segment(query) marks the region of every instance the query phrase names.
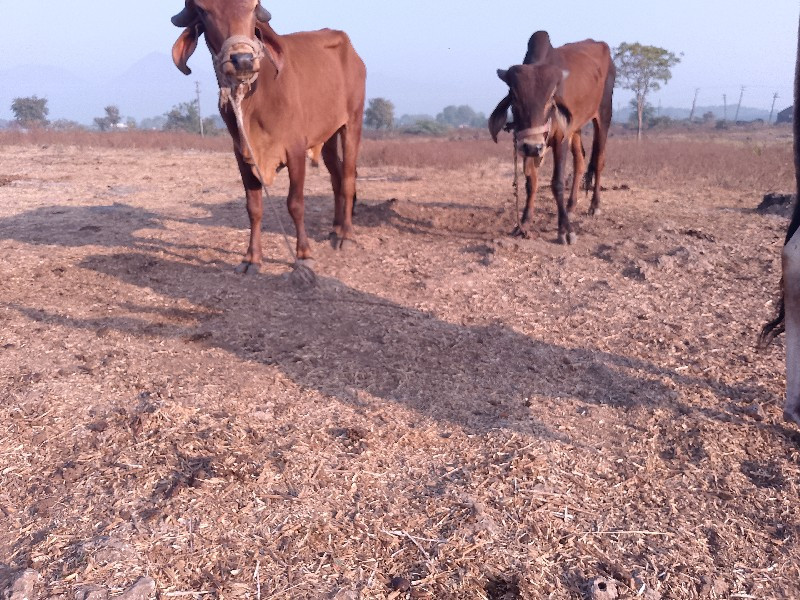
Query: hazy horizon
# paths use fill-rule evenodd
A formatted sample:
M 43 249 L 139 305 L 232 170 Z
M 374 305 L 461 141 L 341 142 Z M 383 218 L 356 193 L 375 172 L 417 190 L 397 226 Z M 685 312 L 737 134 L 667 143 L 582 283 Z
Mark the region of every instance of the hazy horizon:
M 743 106 L 768 110 L 777 91 L 776 112 L 791 105 L 799 6 L 795 0 L 775 0 L 770 10 L 754 10 L 751 3 L 714 1 L 699 4 L 685 0 L 653 5 L 642 11 L 638 2 L 618 0 L 602 4 L 585 0 L 562 3 L 558 10 L 544 11 L 532 2 L 509 1 L 500 9 L 472 1 L 427 3 L 412 0 L 402 4 L 370 4 L 362 0 L 335 4 L 310 0 L 300 7 L 293 3 L 263 1 L 273 14 L 273 27 L 280 33 L 329 27 L 346 30 L 368 67 L 368 98 L 386 97 L 396 105 L 396 114 L 438 113 L 445 105 L 466 104 L 487 114 L 505 93 L 505 85 L 496 78 L 495 71 L 521 61 L 531 32 L 540 29 L 548 30 L 555 45 L 592 37 L 615 46 L 624 41 L 660 46 L 683 55 L 668 84 L 649 98 L 653 106 L 689 107 L 698 87 L 698 106 L 720 106 L 725 93 L 730 108 L 738 102 L 741 86 L 745 86 Z M 216 89 L 209 53 L 202 43 L 189 63 L 194 72 L 189 78 L 162 62 L 180 32 L 168 19 L 183 7 L 183 0 L 141 0 L 132 11 L 130 4 L 98 7 L 98 3 L 81 0 L 41 8 L 0 0 L 7 31 L 1 32 L 5 51 L 0 54 L 0 73 L 6 73 L 5 91 L 0 91 L 0 119 L 11 119 L 10 98 L 38 93 L 33 87 L 51 87 L 38 96 L 59 95 L 59 103 L 50 102 L 51 118 L 71 118 L 86 122 L 86 115 L 100 116 L 104 105 L 117 104 L 123 113 L 140 119 L 165 113 L 177 100 L 192 100 L 195 80 L 202 82 L 204 113 L 214 110 Z M 145 82 L 126 87 L 125 72 L 138 64 Z M 631 93 L 616 89 L 614 105 L 618 109 L 626 105 Z M 125 105 L 135 105 L 160 107 L 151 114 L 136 114 Z M 147 80 L 148 59 L 153 62 L 153 80 Z M 65 111 L 83 111 L 83 115 L 61 114 Z

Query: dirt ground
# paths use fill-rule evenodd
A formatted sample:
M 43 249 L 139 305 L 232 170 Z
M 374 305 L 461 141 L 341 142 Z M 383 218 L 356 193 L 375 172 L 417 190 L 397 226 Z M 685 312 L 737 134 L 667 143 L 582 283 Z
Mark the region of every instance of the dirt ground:
M 785 218 L 753 211 L 766 191 L 787 191 L 787 142 L 775 189 L 735 189 L 715 183 L 656 177 L 628 178 L 609 168 L 602 215 L 585 217 L 588 200 L 581 197 L 577 246 L 556 245 L 554 205 L 544 186 L 533 240 L 512 240 L 511 164 L 492 159 L 476 169 L 360 167 L 357 249 L 340 253 L 326 243 L 333 207 L 325 170 L 310 171 L 306 222 L 314 244 L 318 286 L 304 289 L 293 281 L 275 210 L 266 208 L 263 274 L 246 278 L 233 273 L 246 247 L 247 222 L 239 179 L 231 153 L 35 146 L 0 148 L 0 563 L 39 570 L 45 597 L 74 598 L 75 585 L 97 582 L 118 591 L 146 573 L 155 579 L 164 598 L 429 598 L 444 599 L 583 598 L 595 576 L 615 581 L 622 598 L 800 598 L 800 433 L 782 423 L 783 343 L 765 352 L 755 351 L 757 330 L 772 311 Z M 284 173 L 274 188 L 274 206 L 290 233 Z

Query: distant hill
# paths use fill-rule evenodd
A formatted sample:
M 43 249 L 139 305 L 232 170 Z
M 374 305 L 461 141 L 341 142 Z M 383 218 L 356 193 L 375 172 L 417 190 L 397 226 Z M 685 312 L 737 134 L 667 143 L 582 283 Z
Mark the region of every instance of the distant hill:
M 111 103 L 117 105 L 124 116 L 131 116 L 138 120 L 163 114 L 176 104 L 193 100 L 195 96 L 195 81 L 201 81 L 202 110 L 206 116 L 217 112 L 217 84 L 212 69 L 202 69 L 202 56 L 195 57 L 192 76 L 185 76 L 176 69 L 169 55 L 158 53 L 152 53 L 134 64 L 120 75 L 97 82 L 91 82 L 65 69 L 40 65 L 33 65 L 0 71 L 0 119 L 13 119 L 10 106 L 14 98 L 35 95 L 48 98 L 49 119 L 72 119 L 90 125 L 94 118 L 104 114 L 103 108 Z

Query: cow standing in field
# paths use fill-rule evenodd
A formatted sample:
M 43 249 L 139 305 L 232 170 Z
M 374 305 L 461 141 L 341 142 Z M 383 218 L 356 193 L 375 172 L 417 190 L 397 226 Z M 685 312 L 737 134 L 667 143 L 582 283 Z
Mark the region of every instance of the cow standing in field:
M 256 0 L 186 0 L 184 9 L 172 19 L 174 25 L 185 28 L 173 48 L 173 58 L 177 67 L 187 75 L 191 73 L 187 63 L 203 33 L 213 58 L 221 93 L 220 112 L 234 141 L 234 150 L 245 189 L 251 229 L 249 247 L 237 271 L 244 273 L 258 272 L 262 261 L 261 228 L 263 208 L 262 185 L 271 185 L 278 167 L 287 166 L 290 183 L 287 206 L 296 228 L 298 260 L 312 258 L 304 223 L 304 185 L 307 154 L 321 155 L 331 177 L 335 203 L 332 237 L 338 248 L 353 239 L 352 212 L 355 190 L 356 162 L 361 140 L 365 94 L 366 68 L 344 32 L 329 29 L 278 36 L 269 23 L 271 16 Z M 240 131 L 230 98 L 238 91 L 245 93 L 241 103 L 244 131 Z M 252 153 L 243 139 L 244 134 L 249 141 Z M 341 138 L 342 158 L 337 150 Z M 256 171 L 265 179 L 261 182 Z
M 501 129 L 506 125 L 508 109 L 512 108 L 515 145 L 524 158 L 527 197 L 520 227 L 514 230 L 516 235 L 526 235 L 525 225 L 530 221 L 538 183 L 538 169 L 548 149 L 553 149 L 554 165 L 552 189 L 558 207 L 558 238 L 560 243 L 573 243 L 577 240 L 568 215 L 575 207 L 580 179 L 584 164 L 580 129 L 591 120 L 594 126 L 593 148 L 586 177 L 587 189 L 594 178 L 594 188 L 589 214 L 598 214 L 600 199 L 600 176 L 605 164 L 605 147 L 612 114 L 612 100 L 616 71 L 608 44 L 587 40 L 553 48 L 547 32 L 539 31 L 531 37 L 524 63 L 496 73 L 509 87 L 509 93 L 499 104 L 489 118 L 489 129 L 495 142 Z M 573 154 L 574 168 L 573 186 L 566 207 L 563 198 L 566 159 L 570 148 Z
M 775 336 L 785 329 L 786 335 L 786 396 L 784 408 L 784 418 L 800 426 L 800 27 L 798 33 L 798 50 L 796 66 L 794 110 L 794 156 L 796 180 L 796 188 L 798 195 L 786 236 L 782 254 L 783 291 L 779 306 L 779 313 L 776 319 L 766 325 L 762 332 L 762 343 L 768 344 Z

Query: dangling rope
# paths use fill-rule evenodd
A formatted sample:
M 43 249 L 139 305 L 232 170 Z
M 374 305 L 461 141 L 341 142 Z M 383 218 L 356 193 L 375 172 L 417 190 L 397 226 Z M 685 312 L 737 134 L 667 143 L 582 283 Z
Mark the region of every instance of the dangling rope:
M 515 233 L 522 234 L 522 226 L 520 218 L 519 186 L 519 176 L 518 143 L 518 139 L 516 130 L 513 131 L 513 155 L 514 169 L 513 188 L 515 200 L 515 212 L 516 226 Z
M 317 277 L 313 270 L 307 265 L 300 262 L 287 234 L 282 221 L 281 215 L 271 197 L 269 191 L 264 183 L 265 180 L 259 167 L 245 129 L 241 103 L 251 84 L 243 83 L 230 88 L 221 90 L 220 95 L 220 104 L 230 103 L 235 116 L 242 146 L 246 149 L 253 162 L 252 166 L 254 173 L 258 179 L 265 194 L 267 203 L 271 205 L 281 230 L 286 247 L 293 262 L 293 275 L 299 277 L 301 282 L 309 286 L 317 285 Z

